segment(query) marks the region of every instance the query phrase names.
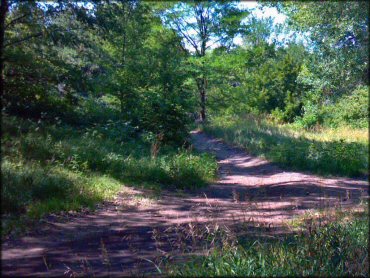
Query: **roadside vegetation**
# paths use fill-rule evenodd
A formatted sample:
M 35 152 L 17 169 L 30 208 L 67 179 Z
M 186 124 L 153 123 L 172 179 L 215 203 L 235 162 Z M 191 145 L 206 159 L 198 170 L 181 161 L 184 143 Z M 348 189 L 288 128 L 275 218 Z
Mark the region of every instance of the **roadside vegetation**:
M 236 117 L 221 117 L 213 118 L 210 123 L 203 127 L 206 132 L 219 138 L 223 138 L 227 143 L 241 147 L 251 154 L 260 156 L 289 169 L 304 171 L 325 175 L 349 176 L 352 177 L 366 176 L 368 172 L 368 129 L 362 129 L 345 126 L 334 128 L 317 126 L 316 129 L 307 130 L 298 128 L 295 123 L 291 124 L 277 124 L 269 120 L 259 117 L 248 116 L 237 118 Z
M 97 203 L 111 199 L 126 186 L 151 189 L 159 195 L 162 189 L 175 190 L 189 190 L 204 186 L 216 178 L 217 166 L 214 158 L 206 154 L 197 154 L 184 147 L 164 146 L 153 143 L 148 139 L 145 133 L 135 137 L 126 125 L 126 133 L 122 133 L 124 126 L 115 127 L 113 121 L 106 124 L 98 124 L 77 129 L 70 125 L 61 122 L 51 123 L 46 120 L 33 121 L 3 114 L 2 139 L 2 193 L 3 235 L 17 227 L 23 227 L 25 223 L 29 224 L 49 213 L 57 213 L 63 211 L 76 211 L 87 207 L 93 210 Z
M 206 186 L 217 178 L 216 158 L 192 149 L 189 132 L 198 122 L 206 132 L 288 169 L 319 174 L 325 176 L 368 177 L 369 80 L 368 46 L 369 2 L 362 1 L 293 2 L 289 1 L 271 2 L 259 1 L 256 10 L 234 1 L 70 1 L 28 1 L 0 0 L 0 86 L 2 123 L 1 130 L 1 183 L 2 235 L 7 235 L 20 228 L 26 229 L 48 214 L 94 208 L 97 203 L 111 199 L 126 186 L 150 189 L 160 196 L 162 189 L 186 191 Z M 242 276 L 299 275 L 323 276 L 368 275 L 368 219 L 364 213 L 340 212 L 322 225 L 304 226 L 302 232 L 273 241 L 239 239 L 233 243 L 215 246 L 209 256 L 190 261 L 169 273 L 187 276 L 238 275 Z M 257 16 L 269 9 L 284 15 L 278 24 L 273 17 Z
M 353 276 L 367 277 L 369 273 L 368 250 L 369 225 L 368 218 L 368 206 L 364 202 L 357 210 L 335 211 L 326 210 L 312 215 L 308 214 L 292 222 L 289 226 L 294 232 L 285 236 L 251 238 L 240 238 L 229 242 L 224 236 L 219 245 L 208 251 L 209 255 L 194 258 L 184 264 L 179 264 L 175 267 L 169 267 L 169 274 L 187 277 L 192 276 L 203 277 L 226 276 L 316 276 L 324 277 L 331 276 Z M 211 237 L 210 241 L 214 242 L 215 238 Z
M 205 131 L 223 139 L 227 142 L 244 148 L 247 152 L 264 157 L 269 160 L 291 169 L 316 173 L 322 175 L 332 175 L 356 177 L 368 176 L 368 149 L 369 101 L 367 43 L 364 39 L 369 36 L 363 32 L 368 29 L 368 15 L 361 10 L 362 1 L 355 11 L 350 4 L 340 3 L 326 3 L 322 5 L 280 2 L 265 5 L 265 7 L 274 7 L 285 14 L 290 27 L 276 25 L 269 19 L 258 20 L 251 17 L 249 23 L 253 27 L 245 37 L 243 46 L 233 48 L 227 51 L 219 49 L 209 52 L 207 57 L 209 78 L 208 121 L 204 125 Z M 299 40 L 279 42 L 271 42 L 271 34 L 285 34 L 284 28 L 302 36 L 306 42 L 306 46 Z M 336 15 L 346 10 L 347 17 L 341 21 Z M 348 27 L 351 31 L 352 37 L 348 37 Z M 265 40 L 270 36 L 270 42 Z

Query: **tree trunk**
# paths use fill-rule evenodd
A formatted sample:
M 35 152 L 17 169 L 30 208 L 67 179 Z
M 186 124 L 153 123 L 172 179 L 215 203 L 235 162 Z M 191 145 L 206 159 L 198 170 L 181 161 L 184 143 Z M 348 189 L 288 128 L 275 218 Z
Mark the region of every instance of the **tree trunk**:
M 203 78 L 199 80 L 198 84 L 198 88 L 200 95 L 200 106 L 201 110 L 200 111 L 200 118 L 203 123 L 206 119 L 206 79 L 204 76 Z
M 3 96 L 4 92 L 4 85 L 5 81 L 4 72 L 4 46 L 5 26 L 5 21 L 6 15 L 8 11 L 8 4 L 7 0 L 1 0 L 0 13 L 0 95 Z
M 200 110 L 201 121 L 204 123 L 206 119 L 206 77 L 204 61 L 202 61 L 202 76 L 199 83 L 201 85 L 198 87 L 200 95 L 200 104 L 201 112 Z M 207 25 L 206 20 L 203 14 L 203 6 L 201 6 L 200 19 L 200 35 L 201 39 L 200 56 L 201 58 L 205 57 L 206 53 L 206 47 L 208 34 L 207 29 Z
M 127 24 L 125 7 L 125 3 L 124 2 L 122 8 L 124 24 L 123 32 L 123 36 L 122 55 L 122 67 L 125 71 L 126 63 L 126 42 L 127 44 L 126 36 L 126 32 Z M 123 90 L 126 90 L 126 88 L 122 88 L 122 84 L 121 83 L 120 90 L 121 90 L 120 94 L 121 112 L 121 116 L 123 117 L 125 108 L 124 105 L 124 94 Z M 126 75 L 126 72 L 125 73 Z
M 125 108 L 124 103 L 124 95 L 122 89 L 119 95 L 120 95 L 120 106 L 121 116 L 123 116 Z

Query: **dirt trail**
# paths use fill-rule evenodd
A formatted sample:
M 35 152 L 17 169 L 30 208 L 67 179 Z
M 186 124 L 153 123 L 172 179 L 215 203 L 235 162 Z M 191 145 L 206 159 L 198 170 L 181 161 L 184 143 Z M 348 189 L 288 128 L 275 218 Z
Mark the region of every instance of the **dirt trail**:
M 182 228 L 193 229 L 193 225 L 203 226 L 210 223 L 235 227 L 240 223 L 246 223 L 262 229 L 243 226 L 243 230 L 252 233 L 279 231 L 285 221 L 310 209 L 338 206 L 348 207 L 358 203 L 361 197 L 368 196 L 368 181 L 343 178 L 324 179 L 313 175 L 284 171 L 266 161 L 249 155 L 242 150 L 228 146 L 220 140 L 212 138 L 202 132 L 194 131 L 192 135 L 194 147 L 201 151 L 214 153 L 218 161 L 220 177 L 217 183 L 206 188 L 180 194 L 173 192 L 163 192 L 160 199 L 144 205 L 135 204 L 135 194 L 146 194 L 142 191 L 132 189 L 130 193 L 121 194 L 114 202 L 106 203 L 93 213 L 64 217 L 50 217 L 39 225 L 37 229 L 19 238 L 4 241 L 2 245 L 2 274 L 10 276 L 56 276 L 77 274 L 104 275 L 113 276 L 151 274 L 156 273 L 155 263 L 160 266 L 168 254 L 176 254 L 182 239 L 190 246 L 190 242 L 180 236 Z

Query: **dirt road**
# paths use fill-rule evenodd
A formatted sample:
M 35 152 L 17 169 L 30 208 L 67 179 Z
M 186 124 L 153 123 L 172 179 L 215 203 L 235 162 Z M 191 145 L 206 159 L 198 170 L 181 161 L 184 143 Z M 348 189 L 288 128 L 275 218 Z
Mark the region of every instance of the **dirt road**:
M 276 231 L 283 227 L 284 222 L 311 209 L 336 206 L 349 207 L 359 202 L 361 196 L 368 196 L 368 181 L 343 178 L 324 179 L 313 175 L 284 171 L 264 160 L 248 155 L 245 151 L 228 146 L 221 141 L 195 130 L 192 135 L 194 147 L 200 151 L 214 153 L 219 163 L 219 179 L 217 183 L 206 188 L 190 192 L 163 192 L 159 200 L 137 199 L 137 195 L 148 193 L 143 191 L 132 189 L 123 193 L 113 202 L 103 204 L 95 212 L 72 215 L 66 217 L 50 216 L 38 225 L 37 229 L 19 238 L 6 240 L 2 245 L 2 274 L 9 276 L 42 276 L 105 275 L 117 276 L 151 274 L 158 273 L 155 266 L 160 266 L 171 255 L 184 251 L 195 252 L 199 246 L 191 246 L 193 241 L 186 235 L 194 234 L 194 227 L 211 227 L 216 224 L 237 227 L 238 223 L 248 223 L 243 229 L 253 233 Z

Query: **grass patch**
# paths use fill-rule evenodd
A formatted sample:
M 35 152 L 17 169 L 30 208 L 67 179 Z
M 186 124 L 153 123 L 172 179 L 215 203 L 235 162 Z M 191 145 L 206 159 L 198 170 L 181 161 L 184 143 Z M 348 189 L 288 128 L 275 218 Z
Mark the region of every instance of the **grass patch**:
M 257 239 L 252 240 L 247 238 L 239 239 L 239 243 L 235 245 L 230 244 L 216 248 L 207 256 L 194 258 L 190 261 L 172 268 L 169 274 L 189 277 L 232 276 L 322 276 L 365 276 L 369 276 L 368 251 L 369 221 L 367 207 L 360 212 L 349 212 L 337 214 L 336 219 L 328 222 L 316 219 L 309 221 L 301 221 L 302 231 L 279 239 Z
M 151 155 L 151 145 L 142 138 L 123 134 L 126 131 L 106 123 L 77 129 L 67 125 L 46 123 L 41 121 L 37 122 L 4 115 L 2 130 L 2 213 L 9 219 L 6 223 L 18 222 L 10 220 L 23 217 L 35 220 L 41 218 L 44 214 L 52 212 L 75 210 L 85 207 L 92 207 L 98 202 L 112 198 L 123 186 L 128 184 L 139 187 L 152 189 L 159 191 L 164 188 L 169 189 L 186 189 L 204 186 L 216 177 L 217 164 L 212 156 L 193 153 L 186 149 L 167 146 L 162 146 L 156 158 Z M 3 227 L 5 233 L 13 228 Z
M 217 137 L 222 138 L 227 142 L 234 145 L 245 148 L 249 153 L 263 157 L 271 161 L 291 169 L 298 170 L 308 171 L 323 175 L 335 175 L 355 177 L 358 176 L 363 176 L 368 174 L 368 134 L 367 129 L 357 130 L 346 127 L 342 127 L 337 129 L 324 129 L 313 131 L 306 131 L 296 128 L 292 125 L 277 125 L 265 120 L 247 117 L 237 119 L 233 118 L 221 117 L 223 118 L 213 118 L 211 122 L 203 127 L 205 131 Z

